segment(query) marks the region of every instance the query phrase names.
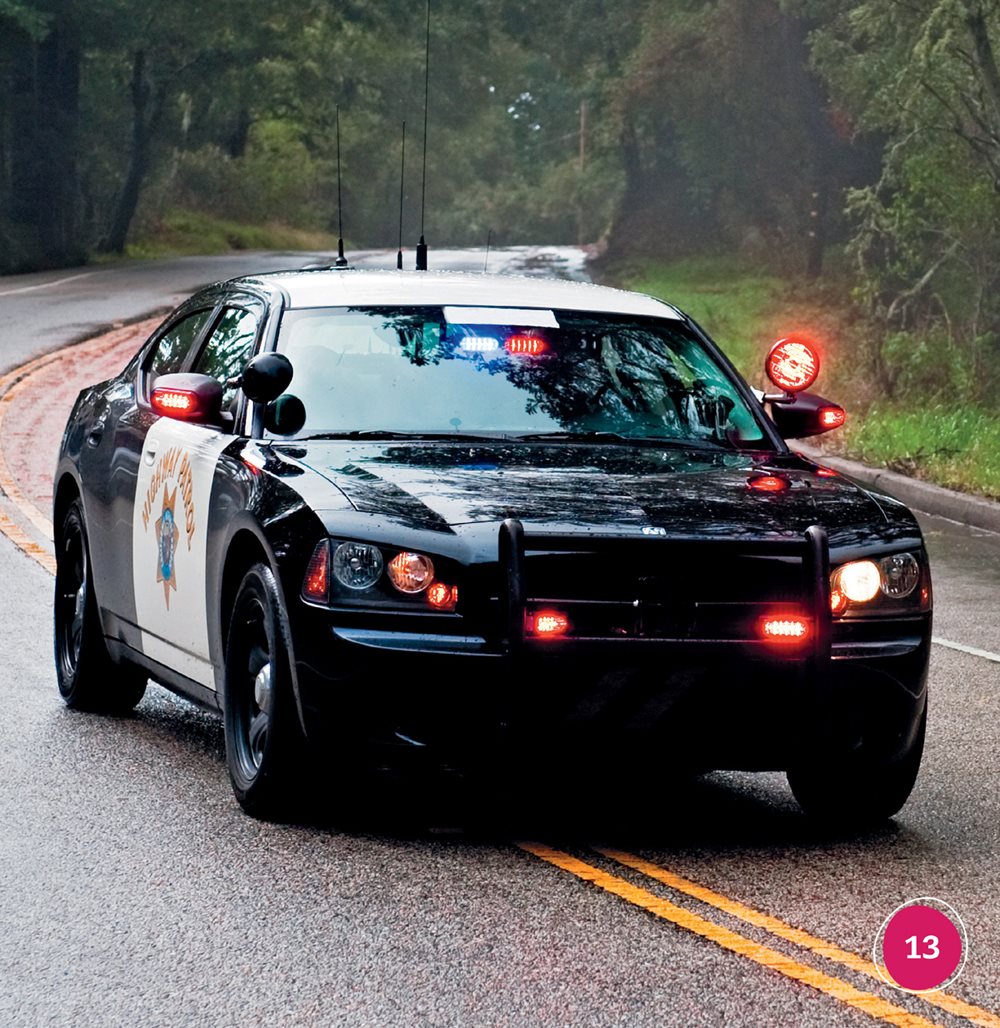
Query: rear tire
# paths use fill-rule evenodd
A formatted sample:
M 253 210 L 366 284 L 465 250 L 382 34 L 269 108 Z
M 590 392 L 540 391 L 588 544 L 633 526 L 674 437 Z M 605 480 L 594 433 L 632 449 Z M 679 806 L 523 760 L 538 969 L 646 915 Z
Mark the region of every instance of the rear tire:
M 247 815 L 266 820 L 282 820 L 303 811 L 311 791 L 311 777 L 307 754 L 307 743 L 301 726 L 293 689 L 287 624 L 282 610 L 275 579 L 269 567 L 258 562 L 247 572 L 238 590 L 231 620 L 226 654 L 224 712 L 226 759 L 234 795 Z
M 126 713 L 136 706 L 144 694 L 147 682 L 145 674 L 132 667 L 116 664 L 109 654 L 101 626 L 93 585 L 88 542 L 81 501 L 78 497 L 69 506 L 61 522 L 56 543 L 56 570 L 54 608 L 54 650 L 59 693 L 70 709 L 109 713 Z
M 891 818 L 904 806 L 915 784 L 921 761 L 926 731 L 927 711 L 925 707 L 917 733 L 910 747 L 903 755 L 890 760 L 873 760 L 857 754 L 826 756 L 821 767 L 801 766 L 787 771 L 788 783 L 796 800 L 807 815 L 837 827 L 856 828 L 871 826 Z

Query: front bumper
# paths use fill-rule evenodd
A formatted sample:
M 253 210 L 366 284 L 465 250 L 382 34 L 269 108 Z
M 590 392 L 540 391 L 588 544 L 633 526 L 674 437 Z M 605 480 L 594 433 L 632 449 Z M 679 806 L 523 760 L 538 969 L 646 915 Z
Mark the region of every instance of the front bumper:
M 760 648 L 662 642 L 600 644 L 565 641 L 531 645 L 512 655 L 481 637 L 328 625 L 321 643 L 297 662 L 298 685 L 308 735 L 322 742 L 358 738 L 407 751 L 414 747 L 449 760 L 504 747 L 520 752 L 569 749 L 583 756 L 638 757 L 688 769 L 784 769 L 814 755 L 821 745 L 841 750 L 863 749 L 886 759 L 901 753 L 911 744 L 925 706 L 931 629 L 929 614 L 910 619 L 836 626 L 829 663 L 819 673 L 808 660 L 761 654 Z
M 806 644 L 788 649 L 725 630 L 706 638 L 691 630 L 682 636 L 533 639 L 525 636 L 525 614 L 531 602 L 525 587 L 524 554 L 528 544 L 550 550 L 579 548 L 580 537 L 527 539 L 518 522 L 507 522 L 500 534 L 500 586 L 486 624 L 496 628 L 494 635 L 462 634 L 471 620 L 455 615 L 380 614 L 302 607 L 295 646 L 299 697 L 308 736 L 336 746 L 361 739 L 444 759 L 485 758 L 499 745 L 523 754 L 550 751 L 589 759 L 640 760 L 694 769 L 783 769 L 815 757 L 819 749 L 842 753 L 861 751 L 874 760 L 892 759 L 912 744 L 925 708 L 931 628 L 930 611 L 905 618 L 870 617 L 830 622 L 828 547 L 823 529 L 810 528 L 804 537 L 760 543 L 728 541 L 734 552 L 776 556 L 801 568 L 798 607 L 808 613 L 813 629 Z M 622 540 L 596 540 L 597 545 L 623 546 Z M 626 539 L 626 547 L 650 545 Z

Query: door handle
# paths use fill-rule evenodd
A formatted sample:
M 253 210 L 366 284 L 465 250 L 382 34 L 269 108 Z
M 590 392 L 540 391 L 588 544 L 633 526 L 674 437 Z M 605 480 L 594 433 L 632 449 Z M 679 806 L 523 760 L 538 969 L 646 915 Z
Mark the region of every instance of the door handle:
M 151 466 L 154 463 L 158 447 L 157 444 L 154 443 L 145 450 L 144 457 L 144 462 L 147 466 Z
M 93 447 L 97 447 L 103 436 L 105 428 L 105 422 L 102 420 L 94 424 L 87 438 L 88 444 Z

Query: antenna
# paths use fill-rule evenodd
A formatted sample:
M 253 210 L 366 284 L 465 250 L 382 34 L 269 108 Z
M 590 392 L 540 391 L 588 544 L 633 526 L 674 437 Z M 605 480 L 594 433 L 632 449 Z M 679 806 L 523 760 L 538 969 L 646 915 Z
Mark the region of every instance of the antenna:
M 416 270 L 426 271 L 428 266 L 427 256 L 428 250 L 424 234 L 424 225 L 426 190 L 427 143 L 430 52 L 431 0 L 427 0 L 426 7 L 425 77 L 425 87 L 422 182 L 421 191 L 421 232 L 416 251 Z
M 484 264 L 484 273 L 488 272 L 488 265 L 493 234 L 492 228 L 489 228 L 488 234 L 485 259 Z
M 397 255 L 397 270 L 402 270 L 403 266 L 402 241 L 403 233 L 404 195 L 405 169 L 405 152 L 406 130 L 406 122 L 405 119 L 402 123 L 401 158 L 400 187 L 399 214 L 399 243 Z
M 336 110 L 336 132 L 337 154 L 337 185 L 338 207 L 338 256 L 333 266 L 339 268 L 349 267 L 344 252 L 344 245 L 342 223 L 341 161 L 340 130 L 340 108 L 338 103 Z

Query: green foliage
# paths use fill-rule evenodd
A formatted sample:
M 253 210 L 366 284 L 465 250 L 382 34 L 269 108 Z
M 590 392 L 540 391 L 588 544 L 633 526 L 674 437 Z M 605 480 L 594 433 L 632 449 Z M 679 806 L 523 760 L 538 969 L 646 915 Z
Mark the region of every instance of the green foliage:
M 22 31 L 30 38 L 35 41 L 44 38 L 51 18 L 50 13 L 41 9 L 35 4 L 26 3 L 21 0 L 0 0 L 0 29 L 4 28 Z
M 177 210 L 166 213 L 158 223 L 146 225 L 142 241 L 129 245 L 126 253 L 129 258 L 144 259 L 186 255 L 224 253 L 235 250 L 284 251 L 332 251 L 336 244 L 334 237 L 327 233 L 311 232 L 281 224 L 244 224 L 194 211 Z
M 744 261 L 734 259 L 693 258 L 678 262 L 646 261 L 610 270 L 610 277 L 626 286 L 666 300 L 696 320 L 720 346 L 744 376 L 752 380 L 759 378 L 766 347 L 775 341 L 769 334 L 788 288 L 780 278 L 755 270 Z
M 886 395 L 902 395 L 915 378 L 938 379 L 942 392 L 974 402 L 995 402 L 1000 392 L 996 363 L 1000 318 L 1000 299 L 994 287 L 1000 254 L 1000 91 L 994 44 L 1000 36 L 1000 14 L 995 5 L 973 0 L 919 0 L 903 5 L 868 0 L 843 6 L 814 1 L 813 9 L 824 21 L 813 37 L 813 58 L 839 102 L 851 110 L 860 129 L 879 134 L 885 144 L 879 180 L 849 194 L 847 207 L 857 229 L 851 247 L 856 269 L 856 297 L 869 323 L 866 361 Z
M 877 406 L 849 420 L 844 441 L 845 452 L 864 462 L 933 481 L 942 486 L 1000 499 L 1000 418 L 994 408 L 969 407 L 961 404 L 924 404 L 908 401 L 905 406 Z
M 806 331 L 819 341 L 825 358 L 820 391 L 845 405 L 849 413 L 846 430 L 822 437 L 823 447 L 859 460 L 931 480 L 942 485 L 1000 498 L 1000 419 L 995 406 L 968 403 L 984 371 L 974 366 L 966 347 L 944 334 L 922 336 L 902 331 L 886 340 L 885 358 L 894 375 L 900 400 L 889 404 L 867 378 L 864 360 L 866 336 L 858 330 L 846 290 L 834 284 L 820 291 L 797 282 L 765 274 L 748 263 L 730 259 L 708 258 L 676 262 L 640 261 L 613 266 L 607 274 L 616 283 L 644 290 L 678 306 L 705 327 L 749 381 L 763 387 L 762 360 L 772 340 L 792 331 Z

